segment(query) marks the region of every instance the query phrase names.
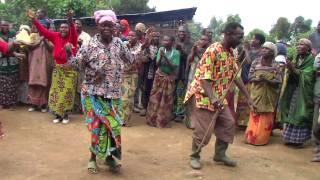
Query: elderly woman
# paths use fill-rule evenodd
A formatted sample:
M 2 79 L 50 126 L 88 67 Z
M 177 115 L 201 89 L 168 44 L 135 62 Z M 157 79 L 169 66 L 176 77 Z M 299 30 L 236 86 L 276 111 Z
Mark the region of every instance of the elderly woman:
M 67 43 L 72 47 L 72 53 L 75 54 L 77 49 L 78 43 L 78 35 L 74 24 L 72 18 L 73 14 L 72 10 L 68 12 L 68 23 L 63 23 L 60 25 L 59 32 L 54 32 L 49 30 L 40 23 L 40 21 L 36 20 L 36 14 L 31 10 L 29 10 L 28 13 L 29 18 L 31 19 L 34 26 L 36 27 L 40 34 L 53 43 L 53 55 L 55 62 L 55 66 L 53 70 L 52 78 L 52 82 L 49 94 L 49 102 L 48 102 L 50 110 L 54 113 L 56 117 L 53 121 L 53 123 L 57 123 L 61 122 L 65 124 L 69 123 L 68 112 L 72 110 L 74 103 L 74 99 L 76 90 L 77 76 L 77 72 L 71 68 L 67 64 L 67 60 L 66 53 L 64 49 Z
M 270 135 L 272 130 L 275 113 L 276 105 L 280 87 L 281 79 L 281 72 L 278 64 L 274 60 L 275 56 L 277 53 L 277 49 L 276 45 L 270 42 L 265 42 L 262 47 L 261 53 L 261 57 L 260 57 L 253 61 L 249 73 L 249 81 L 250 95 L 257 107 L 256 111 L 251 111 L 249 117 L 249 122 L 246 131 L 245 135 L 247 143 L 254 145 L 264 145 L 268 143 Z
M 281 121 L 286 124 L 283 133 L 283 139 L 286 145 L 290 145 L 294 147 L 302 147 L 304 142 L 311 138 L 311 134 L 313 111 L 313 90 L 315 81 L 313 63 L 314 65 L 314 58 L 311 53 L 311 44 L 310 40 L 306 39 L 299 39 L 297 47 L 298 55 L 295 62 L 287 62 L 287 67 L 289 72 L 288 83 L 285 90 L 281 103 Z
M 86 122 L 91 133 L 91 158 L 88 165 L 88 171 L 91 173 L 97 173 L 98 170 L 96 162 L 96 156 L 105 159 L 105 163 L 113 170 L 119 169 L 120 165 L 116 159 L 121 160 L 121 139 L 120 128 L 123 123 L 122 116 L 121 86 L 123 81 L 123 74 L 125 63 L 132 63 L 133 59 L 128 49 L 118 37 L 113 37 L 113 32 L 116 21 L 116 16 L 114 12 L 110 10 L 101 10 L 94 13 L 95 20 L 97 24 L 98 33 L 92 38 L 87 46 L 82 46 L 77 53 L 76 57 L 72 57 L 71 49 L 67 49 L 68 59 L 69 64 L 84 71 L 85 76 L 81 92 L 83 109 L 86 116 Z

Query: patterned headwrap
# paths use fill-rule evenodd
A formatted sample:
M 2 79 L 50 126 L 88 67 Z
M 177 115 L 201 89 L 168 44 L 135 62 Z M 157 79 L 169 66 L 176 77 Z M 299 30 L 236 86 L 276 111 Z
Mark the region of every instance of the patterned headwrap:
M 117 19 L 117 18 L 115 14 L 112 10 L 99 10 L 95 12 L 94 11 L 94 15 L 95 21 L 97 24 L 102 23 L 106 21 L 110 21 L 111 22 L 116 23 Z
M 120 24 L 125 26 L 125 31 L 121 34 L 124 35 L 126 37 L 127 37 L 129 33 L 131 30 L 130 31 L 130 26 L 127 20 L 125 19 L 121 19 L 120 22 Z

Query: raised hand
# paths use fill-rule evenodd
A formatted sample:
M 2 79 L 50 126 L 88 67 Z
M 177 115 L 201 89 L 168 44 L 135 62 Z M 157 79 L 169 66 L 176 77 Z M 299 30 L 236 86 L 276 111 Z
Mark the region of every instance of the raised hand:
M 71 8 L 69 11 L 68 9 L 67 16 L 68 20 L 71 21 L 72 21 L 72 19 L 74 15 L 74 12 Z
M 27 12 L 27 16 L 32 20 L 36 18 L 36 13 L 31 9 L 30 8 Z

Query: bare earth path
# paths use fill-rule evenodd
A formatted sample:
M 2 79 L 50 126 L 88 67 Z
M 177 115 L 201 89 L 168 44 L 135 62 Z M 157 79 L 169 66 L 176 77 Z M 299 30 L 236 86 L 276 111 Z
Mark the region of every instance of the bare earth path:
M 0 141 L 0 180 L 98 180 L 119 179 L 142 180 L 187 180 L 191 179 L 224 180 L 234 179 L 255 180 L 273 179 L 286 180 L 320 180 L 320 164 L 314 164 L 309 161 L 312 157 L 312 147 L 309 143 L 305 149 L 291 149 L 281 144 L 280 131 L 273 136 L 268 146 L 256 147 L 244 144 L 243 131 L 239 131 L 235 143 L 231 147 L 228 153 L 239 162 L 238 168 L 229 168 L 213 163 L 212 158 L 214 140 L 202 151 L 202 161 L 205 167 L 200 171 L 194 171 L 189 168 L 188 163 L 191 141 L 191 131 L 186 129 L 182 124 L 173 123 L 173 127 L 169 129 L 157 129 L 146 126 L 143 118 L 135 114 L 133 118 L 134 126 L 130 128 L 122 128 L 123 153 L 122 170 L 120 174 L 111 174 L 102 164 L 98 175 L 89 175 L 86 168 L 89 156 L 89 134 L 84 123 L 83 116 L 77 115 L 71 115 L 71 124 L 65 125 L 60 124 L 56 125 L 51 123 L 52 116 L 48 113 L 44 114 L 37 112 L 28 113 L 26 108 L 21 107 L 16 111 L 0 110 L 0 119 L 4 124 L 6 132 L 6 137 Z

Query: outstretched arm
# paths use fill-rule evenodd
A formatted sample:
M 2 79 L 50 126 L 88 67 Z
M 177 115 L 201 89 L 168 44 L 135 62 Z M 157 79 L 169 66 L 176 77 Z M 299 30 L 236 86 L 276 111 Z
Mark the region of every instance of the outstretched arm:
M 42 35 L 46 38 L 53 42 L 54 42 L 55 39 L 58 34 L 57 32 L 54 32 L 47 29 L 37 20 L 36 21 L 35 14 L 32 10 L 29 10 L 28 13 L 28 15 L 32 22 L 36 27 L 41 35 Z
M 69 38 L 70 38 L 69 40 L 72 45 L 76 48 L 77 48 L 78 44 L 78 34 L 76 30 L 75 26 L 73 22 L 73 11 L 71 10 L 69 10 L 67 14 L 68 22 L 70 28 L 69 33 Z

